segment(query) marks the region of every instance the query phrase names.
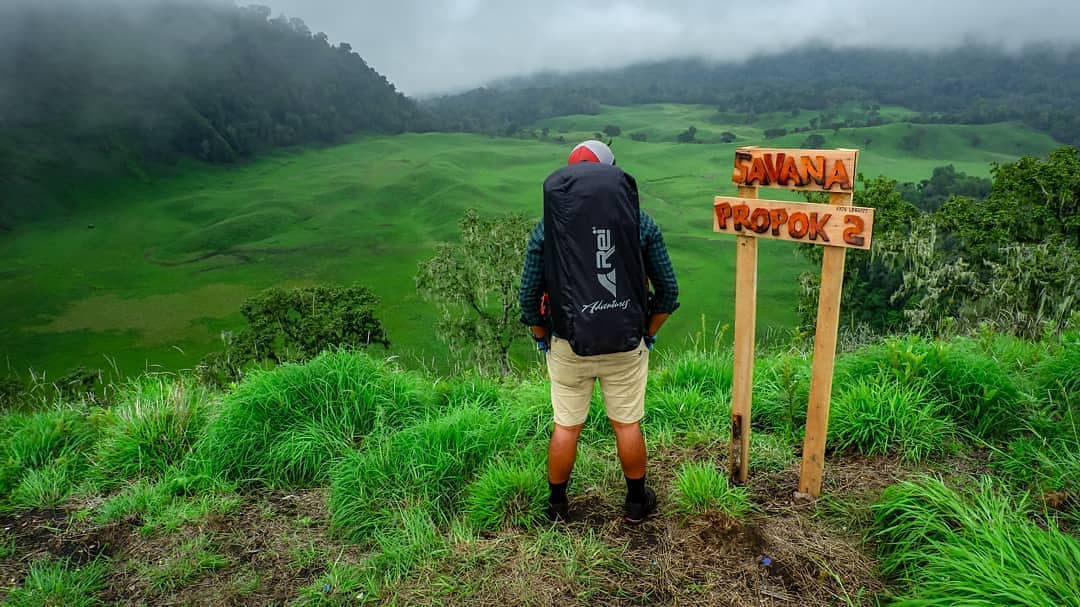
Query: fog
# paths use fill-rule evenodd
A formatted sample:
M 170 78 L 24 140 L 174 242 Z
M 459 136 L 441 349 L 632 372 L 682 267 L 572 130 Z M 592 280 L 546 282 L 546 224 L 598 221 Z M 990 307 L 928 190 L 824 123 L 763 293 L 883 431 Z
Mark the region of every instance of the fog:
M 842 46 L 877 46 L 893 48 L 938 49 L 969 43 L 1000 45 L 1012 50 L 1038 43 L 1080 44 L 1080 3 L 1075 0 L 1030 0 L 1022 3 L 1009 0 L 906 0 L 776 0 L 766 3 L 683 0 L 648 2 L 641 0 L 551 0 L 544 2 L 509 2 L 502 0 L 399 0 L 388 2 L 333 0 L 263 0 L 278 12 L 304 19 L 314 31 L 325 31 L 333 41 L 346 41 L 373 66 L 409 95 L 425 95 L 477 86 L 494 79 L 545 71 L 566 71 L 627 65 L 636 62 L 690 56 L 718 59 L 742 59 L 756 53 L 785 49 L 810 42 L 825 42 Z

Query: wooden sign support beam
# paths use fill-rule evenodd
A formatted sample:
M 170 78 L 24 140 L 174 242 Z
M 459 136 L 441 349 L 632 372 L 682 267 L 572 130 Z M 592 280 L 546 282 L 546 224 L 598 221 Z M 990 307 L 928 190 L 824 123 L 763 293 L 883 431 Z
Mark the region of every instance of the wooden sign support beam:
M 824 463 L 824 456 L 832 387 L 846 249 L 841 247 L 825 247 L 823 253 L 822 270 L 813 354 L 811 381 L 799 485 L 799 492 L 816 497 L 820 496 Z M 852 197 L 850 193 L 830 193 L 830 205 L 850 206 Z
M 738 198 L 716 196 L 714 203 L 714 231 L 737 236 L 736 285 L 730 474 L 734 482 L 745 483 L 748 478 L 756 318 L 757 238 L 767 238 L 824 245 L 821 282 L 799 491 L 815 497 L 820 496 L 835 357 L 846 248 L 870 249 L 875 210 L 851 206 L 858 150 L 791 150 L 746 147 L 737 149 L 732 180 L 738 187 Z M 829 205 L 758 200 L 758 187 L 771 187 L 829 193 Z
M 757 251 L 757 239 L 749 235 L 742 235 L 737 237 L 736 279 L 736 304 L 734 338 L 734 362 L 732 386 L 732 433 L 730 467 L 730 477 L 740 484 L 746 482 L 748 475 L 753 368 L 756 322 Z M 739 197 L 747 199 L 757 199 L 757 187 L 738 187 Z

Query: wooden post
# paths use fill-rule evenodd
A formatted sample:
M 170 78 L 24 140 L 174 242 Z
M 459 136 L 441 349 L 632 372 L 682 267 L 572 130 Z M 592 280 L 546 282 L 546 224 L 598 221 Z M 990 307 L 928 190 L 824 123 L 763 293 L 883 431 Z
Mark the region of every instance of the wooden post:
M 799 491 L 814 497 L 820 496 L 836 348 L 843 277 L 846 252 L 845 247 L 824 247 L 817 319 L 813 355 L 812 372 L 799 486 Z M 851 193 L 829 193 L 829 204 L 849 206 L 852 200 Z
M 734 357 L 732 391 L 732 434 L 730 468 L 730 476 L 735 482 L 746 483 L 748 476 L 751 414 L 756 318 L 757 237 L 741 235 L 737 237 L 736 283 L 736 303 L 734 337 Z M 739 186 L 738 195 L 743 198 L 757 199 L 757 187 Z

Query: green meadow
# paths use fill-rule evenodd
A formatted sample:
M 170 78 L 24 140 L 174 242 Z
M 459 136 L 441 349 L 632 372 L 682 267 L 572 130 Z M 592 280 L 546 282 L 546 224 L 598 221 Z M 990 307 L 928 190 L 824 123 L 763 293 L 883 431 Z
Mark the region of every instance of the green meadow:
M 462 211 L 473 207 L 485 216 L 518 211 L 540 219 L 540 182 L 562 163 L 571 145 L 613 124 L 623 131 L 613 144 L 620 165 L 637 178 L 644 208 L 662 227 L 680 280 L 682 307 L 660 336 L 665 347 L 682 348 L 697 332 L 730 323 L 733 314 L 734 242 L 711 232 L 711 197 L 735 192 L 729 177 L 735 147 L 743 145 L 798 147 L 810 132 L 764 140 L 765 128 L 805 126 L 816 113 L 762 115 L 747 123 L 703 106 L 653 105 L 605 108 L 599 115 L 559 117 L 529 127 L 548 137 L 496 138 L 465 134 L 432 133 L 359 138 L 345 145 L 275 154 L 247 164 L 229 167 L 183 164 L 166 176 L 101 184 L 68 184 L 66 195 L 80 209 L 66 216 L 24 224 L 0 235 L 0 355 L 6 371 L 25 375 L 30 368 L 54 376 L 78 365 L 126 374 L 157 368 L 190 368 L 219 343 L 221 331 L 240 328 L 239 308 L 244 299 L 268 287 L 333 283 L 363 283 L 381 299 L 380 313 L 393 347 L 406 365 L 444 372 L 454 370 L 453 356 L 434 334 L 435 309 L 417 295 L 413 281 L 418 261 L 432 255 L 437 242 L 455 240 Z M 1017 124 L 965 125 L 921 125 L 899 122 L 873 127 L 818 130 L 829 147 L 860 147 L 859 172 L 917 182 L 945 163 L 972 175 L 988 176 L 992 163 L 1048 153 L 1057 143 Z M 794 322 L 798 274 L 810 268 L 788 243 L 764 242 L 760 248 L 758 326 L 762 338 L 780 334 Z M 699 145 L 676 143 L 676 135 L 693 124 Z M 902 108 L 881 108 L 881 115 L 900 120 L 907 114 Z M 904 137 L 918 131 L 919 149 L 905 151 Z M 736 134 L 734 143 L 719 143 L 723 131 Z M 630 133 L 644 133 L 645 141 L 631 141 Z

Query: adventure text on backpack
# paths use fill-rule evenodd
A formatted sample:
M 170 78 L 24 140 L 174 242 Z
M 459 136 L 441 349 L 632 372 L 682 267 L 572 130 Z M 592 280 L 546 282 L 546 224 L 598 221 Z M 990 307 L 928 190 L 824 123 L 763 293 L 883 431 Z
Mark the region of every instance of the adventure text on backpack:
M 581 162 L 556 170 L 544 183 L 544 273 L 550 300 L 552 329 L 555 335 L 568 341 L 576 354 L 583 356 L 629 351 L 639 346 L 646 324 L 647 286 L 640 242 L 640 220 L 638 192 L 634 179 L 617 167 L 593 162 Z

